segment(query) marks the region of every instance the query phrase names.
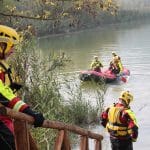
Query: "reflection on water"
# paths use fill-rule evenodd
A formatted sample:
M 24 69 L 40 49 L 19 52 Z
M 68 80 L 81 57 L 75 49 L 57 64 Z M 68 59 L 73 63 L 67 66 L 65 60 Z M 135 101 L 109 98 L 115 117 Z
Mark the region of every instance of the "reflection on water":
M 110 26 L 109 28 L 99 29 L 98 28 L 93 30 L 85 31 L 78 33 L 53 37 L 45 38 L 40 39 L 39 45 L 42 49 L 44 55 L 50 51 L 63 52 L 70 56 L 74 63 L 66 69 L 65 72 L 75 72 L 79 70 L 88 69 L 93 56 L 95 54 L 99 56 L 105 67 L 107 67 L 109 62 L 111 58 L 111 51 L 115 51 L 121 56 L 123 64 L 131 70 L 131 75 L 128 83 L 124 84 L 118 84 L 108 85 L 108 89 L 105 96 L 105 107 L 115 102 L 118 97 L 120 92 L 125 89 L 131 90 L 134 94 L 134 101 L 131 107 L 132 107 L 136 114 L 138 119 L 139 129 L 139 137 L 138 141 L 134 144 L 135 150 L 149 150 L 150 144 L 148 140 L 150 133 L 150 122 L 148 114 L 149 114 L 150 104 L 149 97 L 150 85 L 149 81 L 150 69 L 150 24 L 145 22 L 139 23 L 140 22 L 132 24 L 126 24 L 118 26 Z M 99 126 L 94 129 L 94 131 L 102 134 L 106 137 L 103 143 L 109 143 L 108 136 L 103 129 L 102 131 Z M 103 144 L 104 149 L 110 150 L 110 146 L 107 144 Z M 91 142 L 90 150 L 93 150 L 93 146 Z

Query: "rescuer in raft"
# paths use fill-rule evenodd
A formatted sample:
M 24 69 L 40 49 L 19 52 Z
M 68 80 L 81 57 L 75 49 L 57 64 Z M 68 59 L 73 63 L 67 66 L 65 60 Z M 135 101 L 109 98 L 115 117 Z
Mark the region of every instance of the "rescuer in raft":
M 91 64 L 91 69 L 97 72 L 101 72 L 101 68 L 103 67 L 102 63 L 99 61 L 98 56 L 94 56 L 94 59 Z
M 112 57 L 113 55 L 112 60 L 110 63 L 109 70 L 111 70 L 112 73 L 117 74 L 121 74 L 123 70 L 123 67 L 120 56 L 119 56 L 114 52 L 112 52 Z

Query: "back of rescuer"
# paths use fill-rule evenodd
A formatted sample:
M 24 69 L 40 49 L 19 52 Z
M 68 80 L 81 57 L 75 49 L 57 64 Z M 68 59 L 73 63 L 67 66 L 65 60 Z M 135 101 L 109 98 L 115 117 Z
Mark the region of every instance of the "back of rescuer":
M 100 117 L 101 121 L 101 123 L 107 130 L 110 135 L 110 139 L 111 145 L 112 150 L 133 150 L 133 142 L 136 142 L 138 135 L 138 127 L 136 117 L 134 113 L 130 108 L 130 102 L 133 101 L 133 95 L 128 91 L 125 91 L 121 92 L 118 102 L 113 105 L 114 106 L 109 107 L 103 112 L 102 113 Z

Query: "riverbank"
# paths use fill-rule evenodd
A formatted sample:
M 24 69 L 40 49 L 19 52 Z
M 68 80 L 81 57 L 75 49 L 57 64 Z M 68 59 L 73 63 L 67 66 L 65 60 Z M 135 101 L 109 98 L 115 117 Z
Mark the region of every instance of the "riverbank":
M 87 28 L 80 30 L 79 30 L 68 32 L 59 33 L 55 34 L 39 35 L 37 36 L 38 38 L 39 39 L 53 37 L 67 36 L 68 35 L 77 34 L 87 31 L 87 30 L 90 31 L 94 29 L 103 30 L 108 30 L 106 29 L 114 27 L 126 26 L 128 24 L 132 25 L 131 24 L 135 25 L 137 24 L 141 24 L 141 22 L 149 22 L 149 17 L 146 17 L 146 20 L 145 18 L 141 18 L 136 20 L 132 20 L 121 22 L 119 22 L 107 24 L 96 26 L 93 28 Z

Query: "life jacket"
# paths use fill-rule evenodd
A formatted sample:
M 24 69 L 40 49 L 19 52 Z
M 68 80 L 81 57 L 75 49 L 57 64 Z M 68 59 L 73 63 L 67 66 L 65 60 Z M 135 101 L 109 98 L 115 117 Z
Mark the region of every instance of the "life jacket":
M 9 69 L 8 65 L 3 62 L 0 62 L 0 80 L 6 85 L 10 86 L 12 82 L 12 77 L 11 72 L 12 74 L 10 67 Z M 9 129 L 13 134 L 14 129 L 12 121 L 12 119 L 6 116 L 0 115 L 0 121 L 2 121 Z
M 14 92 L 18 91 L 22 86 L 21 85 L 21 84 L 16 83 L 15 81 L 14 83 L 15 78 L 14 71 L 13 73 L 12 69 L 8 66 L 9 65 L 4 62 L 0 62 L 0 78 L 3 82 L 4 84 L 9 86 L 13 91 Z
M 12 77 L 12 72 L 10 68 L 6 63 L 2 62 L 0 62 L 0 78 L 3 82 L 4 84 L 10 86 L 13 81 L 11 80 L 13 80 Z
M 106 126 L 106 128 L 110 134 L 111 136 L 118 137 L 123 137 L 123 136 L 125 137 L 130 135 L 131 134 L 131 130 L 129 129 L 128 128 L 127 124 L 123 124 L 120 120 L 121 115 L 122 117 L 123 111 L 126 109 L 123 107 L 119 107 L 114 106 L 110 107 L 110 108 L 108 112 L 108 122 Z
M 93 61 L 91 64 L 91 68 L 94 69 L 98 68 L 103 67 L 102 63 L 99 61 Z
M 111 70 L 113 72 L 111 73 L 118 74 L 120 73 L 120 68 L 118 63 L 116 63 L 110 62 L 110 65 L 109 70 Z
M 119 69 L 120 67 L 120 72 L 124 71 L 123 70 L 123 66 L 120 60 L 118 63 Z
M 14 92 L 15 92 L 19 89 L 17 89 L 19 86 L 19 84 L 15 83 L 14 80 L 14 74 L 10 68 L 8 64 L 7 65 L 4 61 L 0 61 L 0 87 L 1 89 L 5 87 L 2 86 L 9 86 L 12 90 Z M 12 133 L 14 132 L 14 128 L 13 126 L 12 119 L 7 116 L 1 115 L 0 116 L 0 121 L 2 121 Z M 9 98 L 9 96 L 11 97 L 12 93 L 10 92 L 10 95 L 9 94 L 9 92 L 6 91 L 7 95 L 8 94 L 8 96 Z M 3 92 L 2 95 L 4 94 Z M 20 107 L 19 105 L 18 107 Z M 5 85 L 2 85 L 3 84 Z
M 13 73 L 10 70 L 9 66 L 2 60 L 0 60 L 0 63 L 2 63 L 0 66 L 0 103 L 16 111 L 20 111 L 21 112 L 28 107 L 30 107 L 27 104 L 22 101 L 20 97 L 18 97 L 16 91 L 20 89 L 22 86 L 19 84 L 14 82 L 14 81 L 18 81 L 19 79 L 20 78 L 16 78 L 15 74 L 13 77 Z
M 122 72 L 123 70 L 123 66 L 121 60 L 122 59 L 118 56 L 116 55 L 114 56 L 113 57 L 113 58 L 111 62 L 110 63 L 110 67 L 114 72 L 115 70 L 114 74 L 115 72 L 117 74 Z M 118 72 L 116 72 L 116 71 L 117 71 Z

